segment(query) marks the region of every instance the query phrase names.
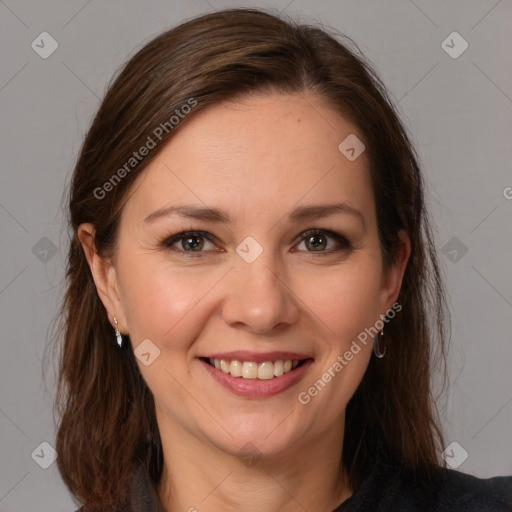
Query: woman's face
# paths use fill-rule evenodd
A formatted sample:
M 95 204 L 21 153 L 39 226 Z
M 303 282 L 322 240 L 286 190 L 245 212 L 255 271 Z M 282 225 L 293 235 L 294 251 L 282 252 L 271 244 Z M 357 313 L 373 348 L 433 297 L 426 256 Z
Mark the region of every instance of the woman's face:
M 408 253 L 407 239 L 400 263 L 384 275 L 379 243 L 374 202 L 365 152 L 351 161 L 337 147 L 351 134 L 363 139 L 358 130 L 311 93 L 298 94 L 253 95 L 240 101 L 214 105 L 190 119 L 137 179 L 122 214 L 117 251 L 108 275 L 107 295 L 101 295 L 110 314 L 117 316 L 121 332 L 129 333 L 143 377 L 153 393 L 162 440 L 185 436 L 235 455 L 249 442 L 259 454 L 278 455 L 343 429 L 345 407 L 361 381 L 373 351 L 370 336 L 365 346 L 357 337 L 379 320 L 396 301 Z M 223 370 L 208 364 L 207 359 L 224 359 Z M 302 363 L 288 372 L 290 360 Z M 172 236 L 185 231 L 195 232 L 180 238 Z M 165 209 L 180 208 L 174 213 Z

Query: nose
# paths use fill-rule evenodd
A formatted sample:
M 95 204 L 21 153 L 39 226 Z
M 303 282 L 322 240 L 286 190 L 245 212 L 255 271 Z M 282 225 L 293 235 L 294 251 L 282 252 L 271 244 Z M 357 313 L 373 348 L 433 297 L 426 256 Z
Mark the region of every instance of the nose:
M 253 263 L 248 263 L 236 255 L 233 269 L 229 274 L 226 285 L 226 296 L 222 308 L 222 316 L 225 322 L 232 327 L 245 330 L 256 334 L 268 333 L 277 328 L 297 322 L 299 314 L 297 299 L 286 281 L 285 274 L 280 271 L 276 260 L 271 251 L 264 251 Z

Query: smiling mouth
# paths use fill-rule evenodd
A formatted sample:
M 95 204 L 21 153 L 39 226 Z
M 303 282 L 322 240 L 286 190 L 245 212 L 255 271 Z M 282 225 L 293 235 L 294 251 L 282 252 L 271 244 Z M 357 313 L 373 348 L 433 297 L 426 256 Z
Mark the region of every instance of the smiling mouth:
M 310 359 L 294 360 L 285 360 L 267 361 L 259 363 L 248 361 L 243 361 L 206 358 L 199 358 L 218 370 L 237 378 L 259 380 L 269 380 L 283 376 L 284 374 L 292 372 Z

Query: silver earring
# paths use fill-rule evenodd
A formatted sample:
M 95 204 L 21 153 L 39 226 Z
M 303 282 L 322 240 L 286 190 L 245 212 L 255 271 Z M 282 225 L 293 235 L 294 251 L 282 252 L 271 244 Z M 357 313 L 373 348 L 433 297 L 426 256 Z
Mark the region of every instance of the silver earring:
M 386 353 L 386 348 L 384 344 L 384 349 L 381 353 L 380 348 L 380 343 L 383 339 L 384 335 L 382 328 L 379 334 L 379 332 L 378 331 L 374 337 L 374 352 L 377 358 L 381 358 L 380 359 L 384 357 Z
M 118 322 L 115 316 L 114 317 L 114 322 L 116 326 L 115 333 L 117 342 L 120 348 L 121 346 L 122 348 L 123 339 L 122 335 L 119 330 L 118 327 Z

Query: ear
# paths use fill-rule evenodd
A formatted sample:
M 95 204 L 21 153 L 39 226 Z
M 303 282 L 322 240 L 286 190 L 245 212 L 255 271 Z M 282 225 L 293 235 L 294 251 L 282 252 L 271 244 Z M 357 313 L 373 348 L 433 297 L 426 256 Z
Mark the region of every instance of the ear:
M 116 269 L 111 259 L 102 258 L 97 252 L 95 244 L 95 229 L 93 224 L 89 223 L 83 223 L 78 228 L 77 235 L 81 243 L 95 283 L 98 294 L 108 314 L 109 320 L 114 330 L 116 326 L 113 320 L 114 315 L 118 321 L 118 328 L 122 334 L 127 334 L 127 324 L 120 296 Z
M 401 229 L 398 234 L 400 239 L 399 245 L 399 249 L 397 250 L 396 259 L 391 267 L 383 275 L 381 286 L 381 306 L 383 315 L 388 311 L 397 300 L 401 287 L 404 274 L 411 251 L 411 246 L 409 237 L 405 230 Z

